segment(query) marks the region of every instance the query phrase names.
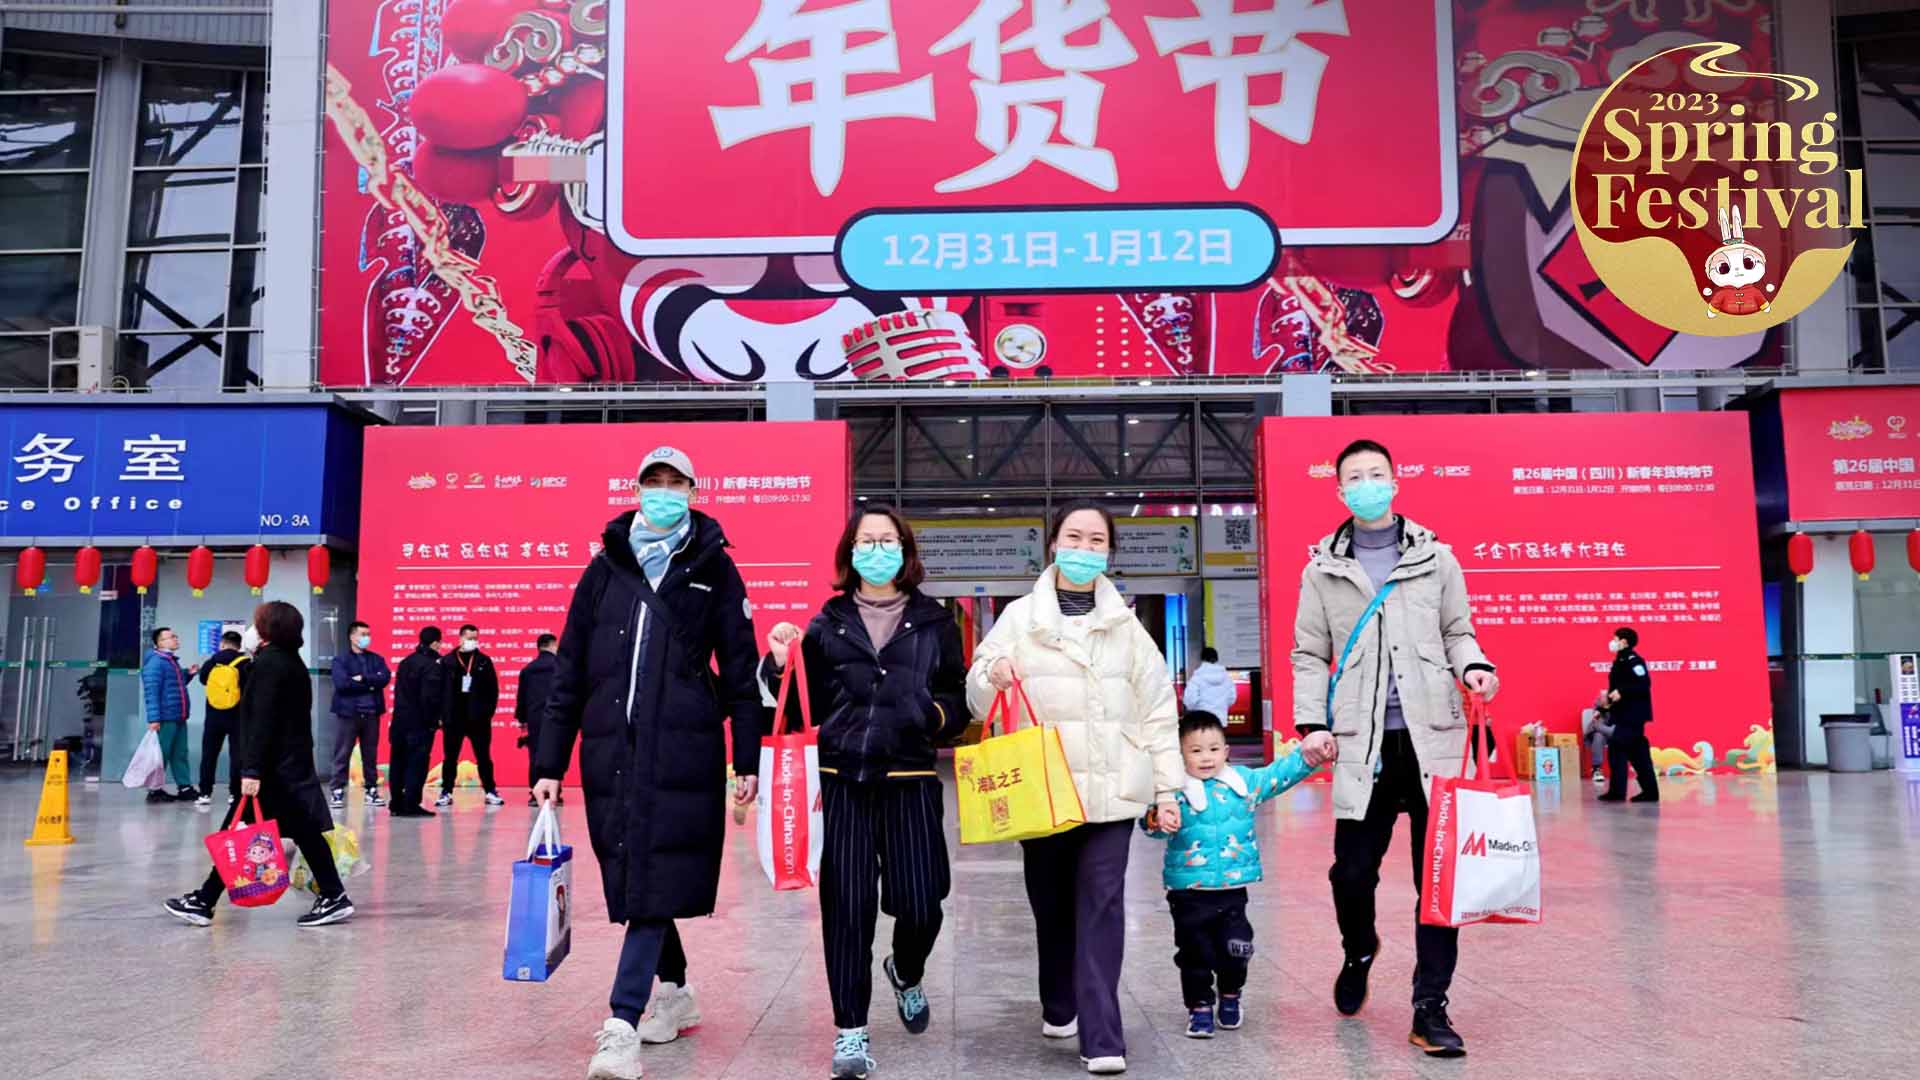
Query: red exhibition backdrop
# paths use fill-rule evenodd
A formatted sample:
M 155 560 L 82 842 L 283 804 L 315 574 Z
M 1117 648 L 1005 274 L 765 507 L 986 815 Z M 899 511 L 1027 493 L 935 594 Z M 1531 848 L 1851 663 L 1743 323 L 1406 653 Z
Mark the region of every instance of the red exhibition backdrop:
M 1504 734 L 1535 721 L 1555 732 L 1579 732 L 1580 713 L 1606 685 L 1607 643 L 1617 625 L 1635 626 L 1654 675 L 1654 760 L 1662 773 L 1771 770 L 1774 760 L 1752 475 L 1744 413 L 1683 415 L 1437 416 L 1267 419 L 1259 431 L 1263 613 L 1276 739 L 1292 739 L 1291 650 L 1300 574 L 1310 547 L 1345 520 L 1334 477 L 1334 456 L 1353 439 L 1373 438 L 1392 450 L 1401 481 L 1395 510 L 1432 529 L 1452 548 L 1465 572 L 1480 641 L 1503 679 L 1493 712 Z
M 1422 41 L 1436 40 L 1430 0 L 1196 3 L 1192 0 L 1076 5 L 916 1 L 701 4 L 699 21 L 666 0 L 331 0 L 328 6 L 329 125 L 324 162 L 321 382 L 334 386 L 850 379 L 841 336 L 883 314 L 927 306 L 958 314 L 990 374 L 1014 378 L 1602 368 L 1699 370 L 1778 362 L 1777 333 L 1709 339 L 1660 331 L 1600 289 L 1573 233 L 1566 195 L 1573 140 L 1593 95 L 1642 58 L 1692 40 L 1733 41 L 1756 67 L 1774 67 L 1769 2 L 1664 3 L 1587 0 L 1452 0 L 1449 122 Z M 632 191 L 656 222 L 820 227 L 867 205 L 1235 199 L 1263 206 L 1281 223 L 1283 258 L 1266 282 L 1239 292 L 1168 291 L 1036 296 L 895 296 L 848 288 L 828 257 L 688 254 L 633 258 L 610 243 L 605 187 L 612 16 L 671 21 L 628 87 L 659 127 L 625 162 L 644 172 Z M 803 62 L 826 87 L 859 93 L 931 77 L 938 121 L 866 118 L 846 123 L 845 173 L 830 199 L 811 181 L 812 134 L 791 126 L 721 148 L 710 110 L 759 102 L 753 65 L 768 69 L 774 89 Z M 1048 127 L 1047 154 L 1111 151 L 1120 175 L 1109 192 L 1043 160 L 986 188 L 929 196 L 929 184 L 991 159 L 997 116 L 1013 146 Z M 1434 221 L 1436 151 L 1444 134 L 1454 138 L 1458 221 L 1438 244 L 1328 243 L 1300 229 L 1349 230 Z M 820 15 L 872 18 L 882 10 L 899 33 L 858 32 L 840 52 Z M 1222 42 L 1190 40 L 1203 8 L 1251 29 Z M 1249 167 L 1238 188 L 1226 187 L 1219 147 L 1246 136 Z M 1312 109 L 1279 68 L 1326 61 Z M 1076 27 L 1057 51 L 1033 25 L 1040 9 Z M 391 198 L 401 177 L 418 187 L 438 227 Z M 821 96 L 811 79 L 796 79 L 788 125 Z M 1241 88 L 1244 71 L 1248 120 L 1215 93 Z M 889 41 L 899 54 L 899 76 L 874 65 Z M 937 40 L 966 26 L 963 45 L 932 55 Z M 1345 11 L 1345 34 L 1325 28 L 1335 7 Z M 1109 68 L 1122 36 L 1134 60 Z M 800 37 L 786 7 L 819 33 Z
M 687 452 L 700 476 L 694 506 L 721 522 L 748 588 L 759 637 L 784 618 L 802 622 L 831 592 L 832 548 L 851 506 L 849 439 L 843 422 L 742 423 L 384 428 L 368 430 L 358 574 L 358 611 L 375 633 L 375 649 L 396 664 L 412 651 L 422 626 L 439 625 L 450 640 L 465 621 L 482 627 L 482 646 L 501 672 L 502 690 L 492 748 L 500 785 L 522 784 L 528 768 L 513 719 L 518 672 L 532 658 L 538 634 L 561 631 L 573 588 L 599 545 L 607 522 L 636 505 L 635 471 L 644 453 L 665 443 Z
M 1782 436 L 1788 488 L 1788 516 L 1795 521 L 1843 520 L 1920 517 L 1920 386 L 1794 390 L 1781 392 Z

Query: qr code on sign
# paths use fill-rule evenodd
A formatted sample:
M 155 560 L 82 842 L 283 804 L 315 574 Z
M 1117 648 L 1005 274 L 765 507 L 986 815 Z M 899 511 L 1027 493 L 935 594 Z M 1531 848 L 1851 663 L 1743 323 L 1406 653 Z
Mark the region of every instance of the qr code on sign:
M 1251 547 L 1253 543 L 1253 520 L 1249 518 L 1228 518 L 1223 521 L 1224 542 L 1227 546 L 1237 548 Z

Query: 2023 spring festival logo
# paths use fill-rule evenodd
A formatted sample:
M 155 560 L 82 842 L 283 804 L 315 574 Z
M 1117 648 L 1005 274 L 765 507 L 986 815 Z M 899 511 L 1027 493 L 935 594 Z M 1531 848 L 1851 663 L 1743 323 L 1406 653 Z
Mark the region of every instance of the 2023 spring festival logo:
M 1748 70 L 1737 45 L 1707 41 L 1660 52 L 1628 70 L 1604 92 L 1586 119 L 1574 158 L 1571 193 L 1577 235 L 1598 281 L 1636 312 L 1659 325 L 1688 334 L 1728 336 L 1759 332 L 1789 319 L 1817 301 L 1844 268 L 1864 215 L 1861 170 L 1843 168 L 1836 115 L 1830 111 L 1792 122 L 1820 94 L 1817 83 L 1803 77 Z

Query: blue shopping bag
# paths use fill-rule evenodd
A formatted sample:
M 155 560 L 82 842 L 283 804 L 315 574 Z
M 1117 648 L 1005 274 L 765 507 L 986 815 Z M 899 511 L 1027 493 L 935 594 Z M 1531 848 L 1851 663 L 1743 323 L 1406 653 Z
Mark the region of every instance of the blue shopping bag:
M 557 819 L 552 804 L 547 802 L 534 822 L 526 858 L 513 865 L 503 970 L 504 980 L 524 982 L 546 982 L 570 952 L 572 896 L 570 874 L 573 849 L 560 843 Z

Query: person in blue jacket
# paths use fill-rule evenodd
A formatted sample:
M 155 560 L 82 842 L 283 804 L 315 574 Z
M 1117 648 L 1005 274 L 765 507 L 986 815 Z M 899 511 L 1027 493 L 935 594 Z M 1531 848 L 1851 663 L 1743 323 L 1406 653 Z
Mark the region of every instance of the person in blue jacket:
M 152 648 L 141 665 L 141 680 L 146 719 L 150 731 L 157 733 L 169 773 L 176 786 L 176 793 L 170 797 L 161 790 L 149 791 L 148 802 L 193 801 L 200 795 L 192 784 L 188 720 L 191 707 L 186 683 L 199 671 L 199 666 L 183 667 L 178 657 L 180 638 L 170 627 L 158 627 L 151 634 Z
M 365 804 L 370 808 L 387 805 L 379 790 L 379 722 L 386 712 L 386 688 L 393 676 L 385 659 L 371 650 L 372 638 L 368 624 L 357 620 L 348 626 L 349 652 L 335 656 L 330 673 L 334 691 L 330 710 L 335 721 L 330 800 L 332 809 L 342 809 L 350 774 L 351 756 L 356 743 L 361 753 Z
M 1216 1028 L 1235 1030 L 1242 1024 L 1241 996 L 1253 951 L 1253 929 L 1247 917 L 1248 887 L 1262 880 L 1262 863 L 1255 831 L 1257 807 L 1301 782 L 1336 753 L 1299 750 L 1259 770 L 1230 764 L 1222 719 L 1211 712 L 1192 710 L 1180 719 L 1181 750 L 1187 776 L 1177 800 L 1181 814 L 1177 832 L 1160 830 L 1157 811 L 1150 811 L 1140 824 L 1150 837 L 1168 841 L 1162 875 L 1175 928 L 1176 959 L 1189 1018 L 1187 1037 L 1212 1038 Z

